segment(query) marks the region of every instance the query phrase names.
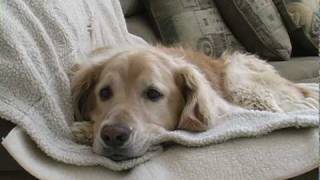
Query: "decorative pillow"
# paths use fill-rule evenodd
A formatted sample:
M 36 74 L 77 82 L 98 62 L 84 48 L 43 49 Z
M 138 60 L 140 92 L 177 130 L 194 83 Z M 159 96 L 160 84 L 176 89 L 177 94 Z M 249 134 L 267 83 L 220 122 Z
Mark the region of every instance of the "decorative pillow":
M 163 40 L 165 44 L 179 44 L 190 47 L 194 49 L 199 50 L 210 56 L 220 56 L 226 49 L 239 50 L 243 50 L 243 48 L 234 37 L 224 23 L 215 6 L 213 0 L 145 0 L 146 7 L 153 18 Z
M 226 23 L 235 36 L 243 46 L 245 46 L 248 51 L 259 55 L 270 60 L 289 60 L 291 53 L 291 42 L 285 27 L 282 22 L 279 14 L 276 7 L 271 0 L 215 0 L 217 7 Z
M 293 55 L 318 55 L 319 41 L 320 12 L 319 7 L 319 0 L 273 0 L 277 7 L 280 13 L 287 28 L 292 42 L 293 50 Z

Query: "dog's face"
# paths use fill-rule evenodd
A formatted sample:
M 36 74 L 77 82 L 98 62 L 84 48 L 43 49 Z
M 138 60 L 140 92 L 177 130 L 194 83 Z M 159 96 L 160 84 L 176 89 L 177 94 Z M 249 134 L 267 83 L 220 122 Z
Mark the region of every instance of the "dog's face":
M 200 82 L 204 77 L 192 67 L 181 67 L 182 60 L 174 60 L 170 57 L 160 53 L 145 50 L 138 50 L 136 51 L 128 51 L 117 54 L 111 58 L 82 68 L 76 73 L 72 86 L 73 95 L 76 107 L 76 112 L 77 119 L 85 119 L 93 122 L 93 150 L 94 152 L 111 158 L 115 160 L 120 160 L 140 156 L 148 150 L 151 144 L 151 140 L 163 130 L 173 130 L 177 128 L 193 131 L 201 131 L 207 128 L 209 116 L 208 111 L 208 103 L 201 93 L 206 93 L 207 87 Z

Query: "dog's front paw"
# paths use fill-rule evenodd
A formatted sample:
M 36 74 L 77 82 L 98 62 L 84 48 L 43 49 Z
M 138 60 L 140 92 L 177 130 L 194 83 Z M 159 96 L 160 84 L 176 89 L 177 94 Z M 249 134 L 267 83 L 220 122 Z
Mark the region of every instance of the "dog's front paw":
M 75 141 L 81 144 L 85 144 L 90 145 L 93 143 L 93 123 L 88 121 L 83 121 L 81 122 L 74 122 L 71 127 L 72 135 L 73 133 L 74 139 Z

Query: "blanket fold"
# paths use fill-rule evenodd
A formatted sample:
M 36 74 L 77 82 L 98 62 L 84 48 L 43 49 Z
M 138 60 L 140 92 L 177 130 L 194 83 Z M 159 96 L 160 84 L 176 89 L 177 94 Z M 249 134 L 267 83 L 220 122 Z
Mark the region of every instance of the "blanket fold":
M 15 123 L 25 130 L 43 152 L 52 158 L 65 163 L 86 166 L 101 165 L 113 170 L 123 170 L 131 168 L 147 160 L 161 152 L 161 148 L 156 148 L 139 158 L 121 162 L 116 162 L 92 153 L 91 148 L 87 146 L 78 144 L 73 141 L 69 125 L 73 120 L 73 114 L 70 90 L 70 84 L 68 75 L 75 64 L 81 63 L 92 49 L 105 46 L 137 45 L 148 46 L 146 42 L 128 32 L 126 26 L 124 17 L 118 0 L 93 0 L 89 1 L 81 0 L 49 0 L 45 1 L 29 0 L 22 1 L 18 0 L 2 0 L 0 6 L 0 117 Z M 166 132 L 154 140 L 155 145 L 166 141 L 170 141 L 189 146 L 202 146 L 222 142 L 229 139 L 239 137 L 249 137 L 261 135 L 277 129 L 289 127 L 315 127 L 318 123 L 318 109 L 304 110 L 299 106 L 300 111 L 295 111 L 288 113 L 275 113 L 248 111 L 237 114 L 232 114 L 222 117 L 226 122 L 204 133 L 194 134 L 180 131 Z M 317 89 L 315 84 L 309 87 Z

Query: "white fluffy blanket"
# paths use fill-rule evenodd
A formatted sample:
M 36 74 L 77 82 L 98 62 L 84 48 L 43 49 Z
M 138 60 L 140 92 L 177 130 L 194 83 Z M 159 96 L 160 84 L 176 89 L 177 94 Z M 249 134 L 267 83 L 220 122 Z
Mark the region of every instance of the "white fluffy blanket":
M 93 49 L 103 46 L 117 46 L 121 44 L 146 45 L 144 41 L 128 33 L 126 27 L 123 15 L 118 0 L 49 0 L 45 1 L 31 0 L 2 0 L 0 5 L 0 116 L 22 127 L 35 142 L 41 150 L 54 159 L 66 163 L 85 166 L 101 165 L 113 170 L 123 170 L 128 169 L 148 160 L 161 151 L 156 149 L 139 158 L 122 162 L 116 162 L 92 153 L 90 147 L 73 143 L 69 126 L 73 119 L 73 112 L 71 104 L 70 88 L 68 74 L 72 66 L 84 59 L 85 55 Z M 280 128 L 293 127 L 315 127 L 318 123 L 318 109 L 310 109 L 309 104 L 304 102 L 297 102 L 296 111 L 281 114 L 277 113 L 248 111 L 224 116 L 225 122 L 207 132 L 196 134 L 179 131 L 164 133 L 154 140 L 154 143 L 170 141 L 189 146 L 202 146 L 225 141 L 232 138 L 258 136 Z

